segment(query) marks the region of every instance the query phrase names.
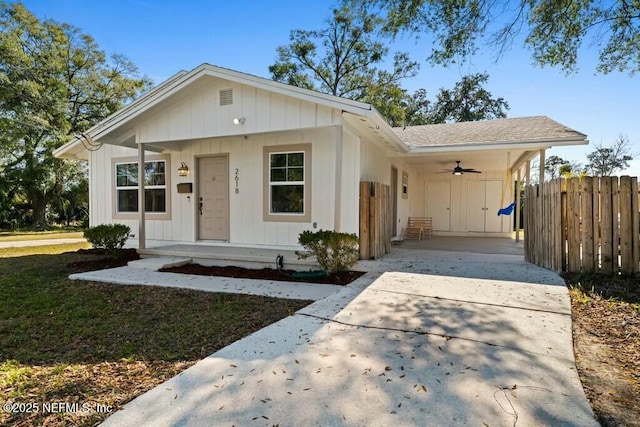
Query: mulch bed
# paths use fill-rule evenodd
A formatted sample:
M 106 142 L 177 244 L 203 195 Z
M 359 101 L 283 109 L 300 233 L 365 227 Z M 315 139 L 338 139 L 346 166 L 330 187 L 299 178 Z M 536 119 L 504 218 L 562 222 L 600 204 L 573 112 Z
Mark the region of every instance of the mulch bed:
M 136 249 L 122 249 L 115 258 L 111 256 L 103 249 L 81 249 L 76 252 L 77 254 L 90 256 L 90 259 L 84 259 L 70 263 L 66 266 L 73 272 L 80 272 L 97 270 L 126 266 L 129 261 L 140 259 L 140 257 Z
M 267 280 L 324 284 L 347 285 L 364 274 L 364 272 L 354 271 L 348 271 L 328 274 L 326 277 L 304 277 L 306 278 L 293 277 L 294 270 L 278 270 L 266 268 L 262 269 L 249 269 L 240 267 L 228 266 L 221 267 L 217 266 L 204 266 L 196 264 L 187 264 L 183 266 L 162 269 L 159 271 L 166 272 L 212 276 L 218 276 L 236 278 L 243 278 Z
M 293 277 L 295 270 L 277 270 L 268 268 L 260 269 L 253 269 L 231 266 L 204 266 L 197 264 L 189 264 L 182 266 L 162 269 L 159 271 L 177 273 L 238 278 L 243 278 L 278 281 L 325 284 L 346 285 L 362 276 L 365 272 L 353 271 L 348 271 L 329 274 L 323 277 Z M 81 272 L 126 266 L 129 261 L 140 259 L 136 249 L 124 249 L 119 252 L 118 256 L 114 258 L 102 249 L 81 249 L 76 253 L 89 258 L 70 263 L 66 266 L 73 272 Z

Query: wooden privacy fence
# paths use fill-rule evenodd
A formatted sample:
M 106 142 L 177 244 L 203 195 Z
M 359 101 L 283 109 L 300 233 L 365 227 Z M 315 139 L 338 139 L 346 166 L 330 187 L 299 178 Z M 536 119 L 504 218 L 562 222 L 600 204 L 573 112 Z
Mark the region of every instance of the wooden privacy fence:
M 360 259 L 376 259 L 390 252 L 391 238 L 390 186 L 379 183 L 369 182 L 364 181 L 360 183 L 360 216 L 359 220 L 360 242 Z
M 559 178 L 541 185 L 526 186 L 525 193 L 524 222 L 525 226 L 525 259 L 534 264 L 558 271 L 577 272 L 581 271 L 610 273 L 615 272 L 632 273 L 640 271 L 640 217 L 638 201 L 638 178 L 624 177 L 593 177 Z

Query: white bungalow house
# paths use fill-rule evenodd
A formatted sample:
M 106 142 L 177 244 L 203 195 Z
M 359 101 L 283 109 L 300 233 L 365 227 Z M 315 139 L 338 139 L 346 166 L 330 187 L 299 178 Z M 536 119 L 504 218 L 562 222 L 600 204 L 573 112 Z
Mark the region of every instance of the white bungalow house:
M 191 71 L 182 71 L 57 150 L 56 157 L 88 161 L 90 178 L 90 224 L 125 223 L 133 229 L 130 243 L 144 249 L 174 244 L 215 245 L 296 249 L 299 232 L 323 228 L 359 234 L 359 183 L 364 180 L 391 185 L 389 205 L 391 236 L 401 236 L 409 216 L 432 216 L 435 235 L 505 236 L 511 232 L 513 217 L 497 215 L 497 210 L 512 201 L 508 184 L 523 169 L 528 176 L 528 161 L 551 146 L 587 144 L 586 136 L 543 116 L 400 128 L 392 128 L 371 105 L 295 87 L 204 63 Z M 483 173 L 452 174 L 458 160 L 463 168 L 473 168 Z M 137 178 L 141 164 L 145 171 L 143 183 Z M 144 199 L 145 213 L 141 215 L 138 203 Z

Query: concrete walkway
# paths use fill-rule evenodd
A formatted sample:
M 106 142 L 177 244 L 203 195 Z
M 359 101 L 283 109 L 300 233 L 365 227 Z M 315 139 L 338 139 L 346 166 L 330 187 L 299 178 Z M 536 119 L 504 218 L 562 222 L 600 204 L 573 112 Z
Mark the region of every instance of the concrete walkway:
M 106 420 L 104 426 L 273 426 L 383 426 L 464 425 L 483 426 L 598 426 L 586 400 L 575 367 L 572 345 L 570 306 L 567 290 L 559 276 L 524 262 L 521 256 L 396 249 L 381 261 L 360 263 L 370 272 L 350 285 L 304 309 L 221 350 L 126 405 Z
M 273 281 L 219 277 L 163 272 L 157 272 L 160 268 L 184 264 L 191 261 L 187 258 L 148 258 L 130 262 L 128 266 L 73 274 L 68 277 L 72 280 L 81 280 L 110 283 L 124 285 L 139 285 L 181 288 L 210 292 L 233 293 L 248 294 L 281 298 L 316 301 L 338 292 L 343 286 L 323 284 L 311 284 L 295 282 Z

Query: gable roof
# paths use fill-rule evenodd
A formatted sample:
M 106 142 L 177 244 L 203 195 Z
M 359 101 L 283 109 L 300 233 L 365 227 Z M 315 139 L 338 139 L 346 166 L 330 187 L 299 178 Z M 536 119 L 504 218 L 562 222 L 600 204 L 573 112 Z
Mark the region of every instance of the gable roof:
M 410 147 L 410 151 L 436 151 L 429 148 L 450 148 L 463 146 L 472 149 L 485 145 L 509 145 L 520 144 L 553 143 L 553 145 L 566 145 L 587 144 L 586 135 L 565 126 L 545 116 L 500 119 L 466 122 L 414 126 L 393 129 L 404 144 Z
M 204 63 L 190 71 L 181 71 L 155 87 L 134 101 L 97 124 L 87 131 L 56 150 L 53 156 L 72 158 L 87 158 L 87 150 L 93 148 L 86 142 L 98 141 L 115 130 L 120 129 L 138 117 L 204 76 L 210 76 L 266 90 L 294 98 L 340 110 L 347 121 L 360 127 L 366 132 L 372 132 L 373 139 L 380 139 L 391 149 L 409 154 L 454 151 L 467 151 L 517 147 L 529 149 L 554 145 L 570 145 L 587 144 L 586 135 L 566 127 L 544 116 L 418 126 L 403 128 L 391 128 L 383 116 L 369 104 L 281 83 L 268 79 Z M 133 147 L 137 144 L 130 133 L 114 143 Z
M 188 72 L 181 71 L 155 87 L 134 101 L 100 122 L 81 135 L 75 138 L 55 151 L 54 156 L 61 157 L 68 153 L 77 153 L 83 150 L 82 136 L 97 140 L 119 127 L 124 125 L 160 103 L 172 95 L 204 76 L 210 76 L 266 90 L 339 110 L 370 119 L 378 125 L 389 127 L 383 116 L 369 104 L 294 86 L 285 84 L 268 79 L 204 63 Z M 398 138 L 389 130 L 396 143 L 401 144 Z

